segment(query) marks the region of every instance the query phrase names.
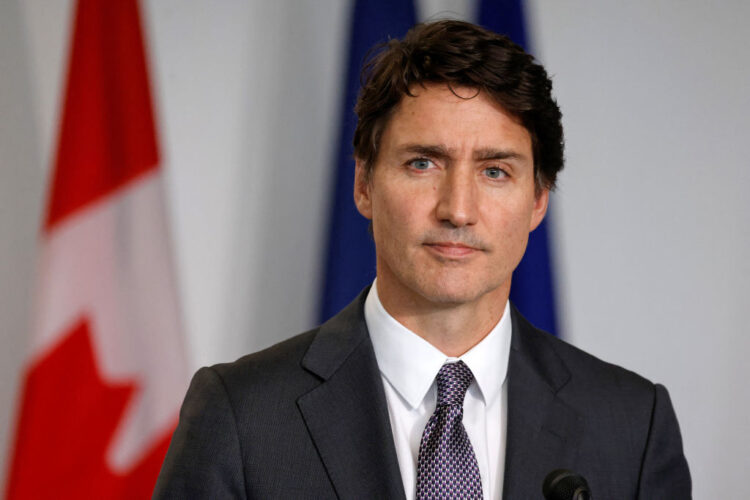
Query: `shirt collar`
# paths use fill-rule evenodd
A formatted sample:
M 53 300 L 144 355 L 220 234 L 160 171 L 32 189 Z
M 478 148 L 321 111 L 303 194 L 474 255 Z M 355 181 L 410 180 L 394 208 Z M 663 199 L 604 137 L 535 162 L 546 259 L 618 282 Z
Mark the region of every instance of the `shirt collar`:
M 500 394 L 506 376 L 510 349 L 511 332 L 510 309 L 507 301 L 501 319 L 484 339 L 467 352 L 458 358 L 449 357 L 425 340 L 401 324 L 386 311 L 378 297 L 376 280 L 371 287 L 365 302 L 364 314 L 381 374 L 385 377 L 405 401 L 413 408 L 418 407 L 431 387 L 439 370 L 446 361 L 462 360 L 471 369 L 486 405 L 490 405 Z

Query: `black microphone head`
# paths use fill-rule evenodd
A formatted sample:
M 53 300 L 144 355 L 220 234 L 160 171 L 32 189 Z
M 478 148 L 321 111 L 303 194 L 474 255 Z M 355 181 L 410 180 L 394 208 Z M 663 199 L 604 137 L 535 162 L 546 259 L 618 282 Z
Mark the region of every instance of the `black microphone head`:
M 542 488 L 543 494 L 546 500 L 591 500 L 591 493 L 586 480 L 581 476 L 571 471 L 563 469 L 558 469 L 550 472 L 544 480 Z

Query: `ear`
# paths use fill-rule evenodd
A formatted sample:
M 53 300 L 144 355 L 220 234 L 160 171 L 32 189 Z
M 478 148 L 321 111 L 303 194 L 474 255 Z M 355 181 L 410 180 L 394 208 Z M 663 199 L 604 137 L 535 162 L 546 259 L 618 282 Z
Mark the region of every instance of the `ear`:
M 539 193 L 535 195 L 534 205 L 533 207 L 529 230 L 530 232 L 537 228 L 542 221 L 547 211 L 549 199 L 549 189 L 544 188 Z
M 372 219 L 371 181 L 366 179 L 364 163 L 361 159 L 356 159 L 354 186 L 354 201 L 357 208 L 361 215 L 368 219 Z

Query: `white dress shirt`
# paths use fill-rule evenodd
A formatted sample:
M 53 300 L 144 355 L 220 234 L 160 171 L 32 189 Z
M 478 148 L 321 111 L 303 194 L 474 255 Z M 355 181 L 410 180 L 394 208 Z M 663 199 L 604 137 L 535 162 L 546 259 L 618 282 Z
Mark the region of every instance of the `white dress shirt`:
M 465 397 L 463 423 L 477 459 L 485 499 L 498 499 L 502 497 L 507 421 L 507 389 L 506 378 L 511 338 L 511 322 L 508 302 L 499 322 L 482 341 L 458 358 L 448 357 L 428 342 L 402 325 L 385 310 L 377 295 L 377 279 L 370 290 L 365 303 L 365 319 L 371 338 L 386 394 L 391 426 L 401 474 L 407 499 L 412 500 L 416 494 L 416 466 L 420 442 L 425 426 L 436 408 L 437 390 L 435 378 L 443 363 L 461 360 L 471 369 L 474 377 Z

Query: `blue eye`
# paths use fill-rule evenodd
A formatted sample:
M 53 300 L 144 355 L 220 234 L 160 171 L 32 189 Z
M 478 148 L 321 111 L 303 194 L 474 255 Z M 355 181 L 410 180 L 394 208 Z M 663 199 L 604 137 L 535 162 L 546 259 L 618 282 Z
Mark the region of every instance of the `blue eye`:
M 431 164 L 431 161 L 427 159 L 415 159 L 410 162 L 410 165 L 417 170 L 425 170 L 429 168 Z
M 489 167 L 484 170 L 486 176 L 493 179 L 498 179 L 503 177 L 507 175 L 506 172 L 501 169 L 497 167 Z

